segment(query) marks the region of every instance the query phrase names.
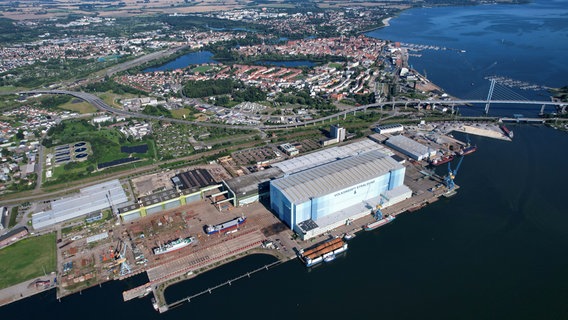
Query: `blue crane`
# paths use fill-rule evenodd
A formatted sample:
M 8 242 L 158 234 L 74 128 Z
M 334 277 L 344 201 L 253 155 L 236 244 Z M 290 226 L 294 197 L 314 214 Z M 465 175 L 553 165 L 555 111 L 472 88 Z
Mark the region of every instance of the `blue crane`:
M 454 186 L 455 188 L 454 180 L 457 174 L 463 160 L 464 156 L 461 156 L 455 169 L 453 171 L 451 168 L 451 162 L 448 162 L 448 174 L 445 178 L 445 183 L 448 190 L 449 191 L 453 190 Z
M 373 215 L 376 220 L 380 220 L 383 218 L 383 214 L 381 210 L 385 199 L 388 201 L 390 200 L 385 196 L 386 195 L 380 194 L 380 201 L 378 205 L 376 206 L 375 211 Z

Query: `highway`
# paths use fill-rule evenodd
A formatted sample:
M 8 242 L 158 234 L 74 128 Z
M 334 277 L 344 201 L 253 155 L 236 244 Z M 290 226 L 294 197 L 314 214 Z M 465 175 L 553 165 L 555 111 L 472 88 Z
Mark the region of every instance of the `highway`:
M 83 100 L 91 104 L 100 110 L 115 114 L 150 120 L 166 120 L 170 122 L 184 124 L 242 130 L 259 130 L 263 131 L 293 128 L 322 122 L 346 115 L 353 112 L 354 113 L 372 108 L 380 108 L 388 106 L 405 105 L 403 106 L 414 105 L 436 104 L 443 105 L 453 105 L 484 104 L 488 103 L 495 104 L 513 104 L 551 106 L 557 106 L 561 107 L 567 104 L 562 102 L 546 101 L 514 100 L 415 100 L 405 100 L 387 101 L 359 106 L 324 117 L 312 120 L 290 124 L 272 125 L 249 126 L 243 125 L 230 125 L 217 123 L 201 122 L 179 119 L 167 118 L 128 111 L 111 107 L 98 97 L 90 93 L 62 90 L 34 90 L 32 91 L 19 92 L 22 94 L 61 94 L 70 95 Z

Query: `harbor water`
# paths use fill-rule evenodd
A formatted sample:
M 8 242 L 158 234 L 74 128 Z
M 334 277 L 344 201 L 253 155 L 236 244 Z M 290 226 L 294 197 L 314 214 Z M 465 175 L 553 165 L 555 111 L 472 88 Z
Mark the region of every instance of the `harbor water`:
M 479 149 L 465 158 L 455 180 L 461 188 L 454 197 L 441 200 L 415 212 L 402 214 L 393 222 L 373 231 L 359 233 L 349 244 L 347 254 L 311 270 L 295 259 L 204 295 L 162 314 L 153 310 L 149 297 L 122 303 L 122 291 L 133 287 L 144 280 L 138 276 L 123 282 L 113 281 L 57 301 L 53 290 L 0 308 L 0 319 L 99 319 L 103 317 L 135 319 L 323 319 L 568 319 L 568 255 L 568 216 L 564 197 L 568 171 L 562 167 L 568 155 L 568 134 L 542 126 L 510 125 L 516 136 L 512 142 L 469 136 Z M 523 46 L 523 66 L 505 63 L 502 51 L 485 50 L 478 43 L 483 36 L 499 43 L 504 36 L 475 31 L 478 25 L 499 25 L 490 29 L 510 33 L 508 48 L 516 48 L 527 36 L 527 20 L 521 17 L 566 14 L 566 9 L 563 1 L 538 1 L 528 5 L 431 8 L 411 10 L 392 20 L 390 27 L 375 31 L 375 35 L 404 42 L 428 44 L 429 39 L 437 45 L 463 49 L 472 57 L 471 73 L 460 61 L 444 60 L 449 53 L 463 58 L 460 52 L 434 51 L 412 61 L 416 70 L 427 69 L 428 77 L 454 95 L 465 95 L 472 84 L 483 80 L 485 73 L 474 71 L 487 67 L 496 60 L 495 72 L 508 77 L 556 87 L 566 86 L 566 63 L 546 49 L 561 45 L 568 29 L 566 18 L 554 20 L 555 28 L 546 29 L 547 22 L 539 29 L 553 34 L 535 39 L 535 46 Z M 273 261 L 271 256 L 250 256 L 174 286 L 166 291 L 166 297 L 172 301 L 226 281 L 246 271 L 255 269 Z M 431 32 L 448 26 L 443 13 L 451 17 L 470 17 L 450 21 L 470 26 L 471 32 L 462 31 L 458 43 L 440 31 L 433 37 Z M 509 19 L 503 20 L 499 10 L 503 11 Z M 484 10 L 491 10 L 496 14 L 484 14 Z M 420 28 L 422 22 L 430 27 Z

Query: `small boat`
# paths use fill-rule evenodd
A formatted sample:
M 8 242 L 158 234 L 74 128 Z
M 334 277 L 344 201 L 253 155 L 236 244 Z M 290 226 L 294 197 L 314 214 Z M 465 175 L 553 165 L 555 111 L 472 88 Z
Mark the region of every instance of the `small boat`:
M 514 135 L 513 131 L 509 130 L 505 125 L 501 125 L 500 128 L 504 133 L 505 135 L 511 139 L 513 139 Z
M 462 149 L 459 153 L 459 154 L 463 156 L 466 155 L 470 154 L 476 151 L 477 150 L 477 146 L 475 145 L 470 145 Z
M 347 233 L 342 237 L 346 240 L 350 240 L 354 238 L 355 236 L 356 238 L 356 235 L 352 233 Z
M 335 260 L 336 257 L 334 253 L 330 252 L 330 253 L 324 255 L 323 258 L 324 262 L 330 262 L 334 260 Z
M 157 302 L 155 298 L 153 298 L 151 299 L 153 308 L 157 311 L 159 310 L 159 307 Z

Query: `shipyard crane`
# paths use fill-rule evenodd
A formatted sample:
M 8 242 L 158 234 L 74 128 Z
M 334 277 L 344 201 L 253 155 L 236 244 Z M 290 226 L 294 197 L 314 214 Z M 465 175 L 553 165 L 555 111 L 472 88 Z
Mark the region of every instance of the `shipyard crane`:
M 131 273 L 131 269 L 126 260 L 126 250 L 127 246 L 126 242 L 123 242 L 123 246 L 119 256 L 120 257 L 118 261 L 120 261 L 120 275 L 121 277 L 127 275 Z
M 453 190 L 454 186 L 455 188 L 454 180 L 457 174 L 463 160 L 464 156 L 461 156 L 455 169 L 453 171 L 451 168 L 451 162 L 448 162 L 448 174 L 445 178 L 445 183 L 448 190 L 449 191 Z
M 383 214 L 381 210 L 385 199 L 388 201 L 390 200 L 385 196 L 382 194 L 380 194 L 380 201 L 378 205 L 376 207 L 375 211 L 373 215 L 376 220 L 379 220 L 383 218 Z

